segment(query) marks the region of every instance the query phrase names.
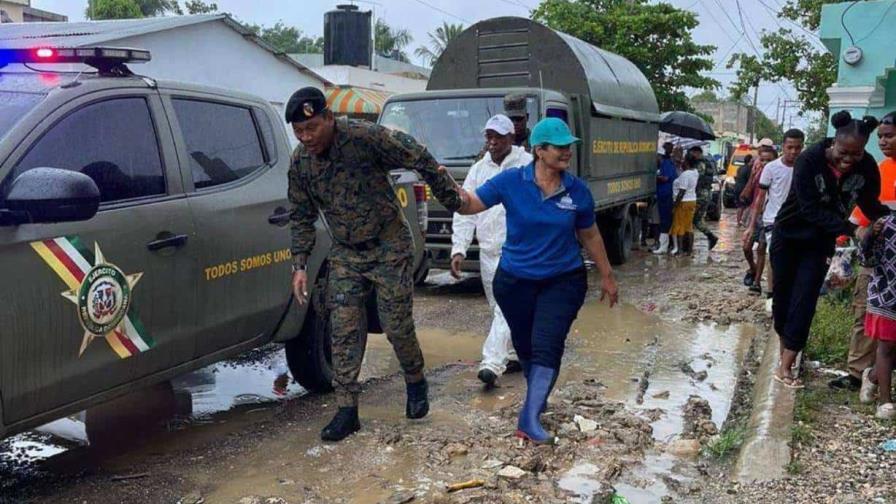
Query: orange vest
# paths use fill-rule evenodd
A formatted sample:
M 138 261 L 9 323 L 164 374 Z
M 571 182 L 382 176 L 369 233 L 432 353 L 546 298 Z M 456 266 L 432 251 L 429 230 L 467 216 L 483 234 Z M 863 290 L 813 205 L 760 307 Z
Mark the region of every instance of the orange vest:
M 881 177 L 881 188 L 879 198 L 880 202 L 896 201 L 896 160 L 890 158 L 886 158 L 878 164 Z M 858 206 L 856 206 L 848 220 L 859 227 L 865 227 L 871 224 Z

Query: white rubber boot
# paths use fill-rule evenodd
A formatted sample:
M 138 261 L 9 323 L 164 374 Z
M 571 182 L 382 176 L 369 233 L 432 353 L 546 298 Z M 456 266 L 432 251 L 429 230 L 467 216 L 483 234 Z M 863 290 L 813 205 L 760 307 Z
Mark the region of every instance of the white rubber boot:
M 681 238 L 681 237 L 676 236 L 672 236 L 671 239 L 672 243 L 672 247 L 674 247 L 668 252 L 672 255 L 676 255 L 679 253 L 679 249 Z
M 661 233 L 659 240 L 659 247 L 652 252 L 659 255 L 668 253 L 669 241 L 669 234 L 665 233 Z

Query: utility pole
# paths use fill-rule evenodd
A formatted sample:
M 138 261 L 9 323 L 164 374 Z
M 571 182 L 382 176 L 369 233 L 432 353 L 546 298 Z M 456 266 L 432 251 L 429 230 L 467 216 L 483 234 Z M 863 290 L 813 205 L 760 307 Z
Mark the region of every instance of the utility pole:
M 780 105 L 780 95 L 776 100 L 776 108 L 775 121 L 778 125 L 779 127 L 783 127 L 783 115 L 781 115 L 781 119 L 779 121 Z
M 754 91 L 753 103 L 750 112 L 750 116 L 752 119 L 750 122 L 750 144 L 753 145 L 755 140 L 757 117 L 758 94 L 759 82 L 757 79 L 755 86 Z

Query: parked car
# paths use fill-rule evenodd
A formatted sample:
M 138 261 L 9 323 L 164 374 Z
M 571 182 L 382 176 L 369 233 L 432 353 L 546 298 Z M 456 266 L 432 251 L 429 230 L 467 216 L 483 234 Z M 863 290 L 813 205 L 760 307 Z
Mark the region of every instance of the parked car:
M 292 301 L 286 184 L 291 152 L 282 119 L 268 102 L 250 95 L 177 82 L 161 82 L 131 73 L 126 64 L 150 59 L 147 51 L 103 48 L 42 49 L 0 50 L 0 275 L 3 279 L 0 301 L 0 437 L 18 432 L 272 341 L 284 342 L 290 369 L 299 383 L 309 390 L 327 390 L 331 381 L 329 339 L 324 293 L 330 239 L 323 222 L 317 223 L 317 242 L 308 266 L 312 287 L 310 307 Z M 426 214 L 424 186 L 411 171 L 394 171 L 395 188 L 413 232 L 416 267 L 425 267 L 424 237 Z M 90 63 L 97 72 L 54 72 L 60 63 Z M 373 296 L 368 317 L 371 333 L 380 330 Z

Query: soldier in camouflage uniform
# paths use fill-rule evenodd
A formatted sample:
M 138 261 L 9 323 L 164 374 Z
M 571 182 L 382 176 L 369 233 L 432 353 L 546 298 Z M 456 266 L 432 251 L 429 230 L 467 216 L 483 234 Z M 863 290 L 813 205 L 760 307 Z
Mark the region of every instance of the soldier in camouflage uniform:
M 702 148 L 698 146 L 694 146 L 689 149 L 687 155 L 691 164 L 695 166 L 698 173 L 697 196 L 697 207 L 694 215 L 693 222 L 694 227 L 705 235 L 708 241 L 708 249 L 712 250 L 718 242 L 718 237 L 708 229 L 704 221 L 705 216 L 712 196 L 712 186 L 714 182 L 716 171 L 711 163 L 704 158 Z M 692 248 L 693 243 L 689 244 Z
M 315 88 L 302 88 L 292 96 L 286 107 L 286 117 L 302 144 L 295 149 L 290 170 L 288 195 L 291 205 L 292 252 L 294 263 L 293 289 L 299 303 L 307 302 L 306 262 L 315 242 L 315 222 L 320 212 L 326 220 L 333 242 L 328 261 L 329 267 L 326 299 L 329 312 L 332 344 L 332 362 L 339 412 L 320 434 L 323 440 L 339 441 L 360 428 L 357 405 L 361 388 L 357 381 L 366 342 L 365 299 L 375 289 L 382 326 L 400 361 L 407 384 L 406 417 L 421 418 L 428 413 L 427 383 L 423 374 L 423 356 L 416 337 L 412 313 L 412 237 L 391 181 L 389 170 L 402 167 L 412 169 L 420 173 L 441 203 L 452 212 L 458 208 L 461 202 L 455 183 L 428 152 L 407 134 L 392 131 L 368 122 L 333 117 L 321 92 Z

